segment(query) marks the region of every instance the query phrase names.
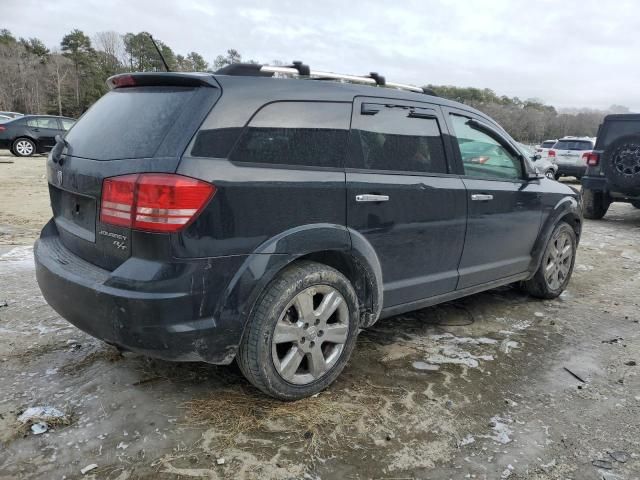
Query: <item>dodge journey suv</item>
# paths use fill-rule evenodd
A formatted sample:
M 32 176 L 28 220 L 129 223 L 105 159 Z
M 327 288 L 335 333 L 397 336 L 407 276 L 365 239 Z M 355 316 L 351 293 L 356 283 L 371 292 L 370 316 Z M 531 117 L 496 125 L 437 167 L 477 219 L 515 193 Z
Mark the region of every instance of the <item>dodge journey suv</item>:
M 375 73 L 362 78 L 314 71 L 297 62 L 289 67 L 234 64 L 213 74 L 139 73 L 118 75 L 107 80 L 112 90 L 87 111 L 52 151 L 46 164 L 53 216 L 35 246 L 37 280 L 46 300 L 61 316 L 88 333 L 122 349 L 164 359 L 229 364 L 235 359 L 248 380 L 263 392 L 286 401 L 305 397 L 328 387 L 344 369 L 356 343 L 358 333 L 380 319 L 515 282 L 536 297 L 553 299 L 565 289 L 571 275 L 582 222 L 580 198 L 576 191 L 535 171 L 509 135 L 485 114 L 414 87 L 391 83 Z

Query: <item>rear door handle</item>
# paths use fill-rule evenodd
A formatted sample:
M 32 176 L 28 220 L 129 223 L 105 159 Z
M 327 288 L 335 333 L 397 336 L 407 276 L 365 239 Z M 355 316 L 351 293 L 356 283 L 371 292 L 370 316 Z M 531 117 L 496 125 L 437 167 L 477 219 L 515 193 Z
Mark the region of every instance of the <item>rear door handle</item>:
M 471 200 L 474 201 L 486 201 L 493 200 L 493 195 L 489 194 L 472 194 L 471 196 Z
M 387 195 L 371 194 L 359 194 L 361 195 L 356 195 L 355 200 L 356 198 L 356 202 L 385 202 L 389 200 L 391 198 Z

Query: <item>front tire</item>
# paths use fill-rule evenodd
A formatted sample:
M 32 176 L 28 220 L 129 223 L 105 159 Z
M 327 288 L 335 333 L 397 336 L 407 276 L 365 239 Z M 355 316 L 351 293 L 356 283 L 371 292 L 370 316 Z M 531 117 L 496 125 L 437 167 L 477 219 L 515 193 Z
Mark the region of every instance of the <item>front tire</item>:
M 552 170 L 554 169 L 549 169 L 545 171 L 544 174 L 546 177 L 553 180 L 557 178 L 555 178 L 555 172 Z
M 576 234 L 572 227 L 565 222 L 560 222 L 555 228 L 549 240 L 538 269 L 532 278 L 524 283 L 525 290 L 534 297 L 545 299 L 552 299 L 558 297 L 565 289 L 570 279 L 574 267 L 577 243 Z
M 597 220 L 602 219 L 606 213 L 610 205 L 610 200 L 605 192 L 588 189 L 584 188 L 582 192 L 583 214 L 585 218 Z
M 359 324 L 359 309 L 356 294 L 348 279 L 335 269 L 315 262 L 301 261 L 289 266 L 270 283 L 258 301 L 251 315 L 240 345 L 237 360 L 239 367 L 249 382 L 268 395 L 283 400 L 296 400 L 313 395 L 327 388 L 339 375 L 344 368 L 355 346 Z
M 18 138 L 13 142 L 11 150 L 16 156 L 21 157 L 28 157 L 33 155 L 36 151 L 36 145 L 31 139 L 27 138 Z

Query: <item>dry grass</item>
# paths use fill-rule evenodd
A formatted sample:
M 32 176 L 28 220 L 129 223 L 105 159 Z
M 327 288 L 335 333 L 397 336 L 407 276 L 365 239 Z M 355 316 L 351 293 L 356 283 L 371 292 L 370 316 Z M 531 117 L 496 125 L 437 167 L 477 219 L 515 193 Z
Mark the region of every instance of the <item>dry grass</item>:
M 185 404 L 187 421 L 192 424 L 212 426 L 219 432 L 225 446 L 229 446 L 235 442 L 238 435 L 245 434 L 253 438 L 260 433 L 277 433 L 284 434 L 294 442 L 307 442 L 308 449 L 317 449 L 325 438 L 336 440 L 347 437 L 357 428 L 367 423 L 375 423 L 378 419 L 375 412 L 380 409 L 384 402 L 379 396 L 367 396 L 366 406 L 344 394 L 339 396 L 331 392 L 324 392 L 317 396 L 293 402 L 284 402 L 268 398 L 256 391 L 235 387 L 219 391 L 207 398 L 194 400 Z

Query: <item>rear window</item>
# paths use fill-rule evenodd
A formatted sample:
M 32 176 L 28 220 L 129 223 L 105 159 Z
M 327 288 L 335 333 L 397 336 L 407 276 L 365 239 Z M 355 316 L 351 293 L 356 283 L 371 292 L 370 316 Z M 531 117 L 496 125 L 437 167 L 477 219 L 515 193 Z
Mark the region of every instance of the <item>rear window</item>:
M 556 141 L 546 141 L 542 143 L 541 148 L 551 148 L 555 145 Z
M 556 143 L 554 148 L 560 150 L 571 150 L 576 151 L 593 150 L 593 143 L 589 141 L 560 140 Z
M 230 157 L 230 161 L 264 164 L 277 164 L 297 166 L 324 167 L 342 167 L 347 141 L 351 110 L 351 103 L 309 102 L 278 102 L 267 105 L 257 112 L 243 133 Z
M 606 130 L 604 134 L 603 142 L 600 148 L 604 149 L 618 138 L 629 135 L 640 134 L 640 121 L 612 121 L 606 123 Z
M 194 93 L 195 88 L 179 87 L 133 87 L 113 90 L 105 95 L 88 110 L 76 123 L 67 135 L 66 140 L 72 147 L 72 155 L 97 160 L 103 160 L 153 157 L 173 123 L 177 120 Z

